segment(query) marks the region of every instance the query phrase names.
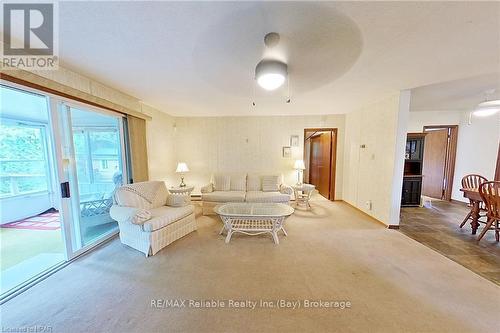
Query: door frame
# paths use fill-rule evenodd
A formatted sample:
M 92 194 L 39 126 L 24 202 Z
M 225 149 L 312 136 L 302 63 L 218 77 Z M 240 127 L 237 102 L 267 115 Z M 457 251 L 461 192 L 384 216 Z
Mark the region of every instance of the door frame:
M 494 180 L 496 181 L 500 181 L 500 143 L 499 143 L 497 155 L 497 160 L 495 173 Z
M 444 180 L 444 191 L 442 197 L 443 200 L 451 201 L 455 168 L 458 136 L 458 125 L 427 125 L 422 127 L 424 134 L 430 130 L 444 129 L 448 129 L 448 141 L 446 149 L 445 165 Z M 425 149 L 424 152 L 425 155 Z
M 332 132 L 331 142 L 330 149 L 330 180 L 329 196 L 328 200 L 335 201 L 336 176 L 336 172 L 337 164 L 336 166 L 337 156 L 337 144 L 338 140 L 337 138 L 338 132 L 338 128 L 304 128 L 303 156 L 304 160 L 307 160 L 308 172 L 311 172 L 309 167 L 310 163 L 310 156 L 306 156 L 306 152 L 305 147 L 308 137 L 306 136 L 308 132 Z

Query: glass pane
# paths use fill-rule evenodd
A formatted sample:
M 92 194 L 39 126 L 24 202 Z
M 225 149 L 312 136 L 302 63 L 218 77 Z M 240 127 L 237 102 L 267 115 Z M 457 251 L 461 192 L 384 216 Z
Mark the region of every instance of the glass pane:
M 55 168 L 49 164 L 52 148 L 48 141 L 52 138 L 49 123 L 47 98 L 1 85 L 0 90 L 0 209 L 1 217 L 0 221 L 1 283 L 0 293 L 4 294 L 14 289 L 23 283 L 59 263 L 65 260 L 59 212 L 60 208 L 60 199 L 52 194 L 57 186 L 52 180 L 56 179 Z
M 117 229 L 117 224 L 109 215 L 109 210 L 112 204 L 112 197 L 117 186 L 122 185 L 122 159 L 120 129 L 120 118 L 80 109 L 70 108 L 73 140 L 76 165 L 77 185 L 79 196 L 80 234 L 83 246 L 90 244 L 104 235 Z
M 0 126 L 0 177 L 2 181 L 1 192 L 1 197 L 7 197 L 41 191 L 48 191 L 47 167 L 48 165 L 45 150 L 44 136 L 41 127 L 30 126 L 16 122 L 3 120 Z
M 89 155 L 87 142 L 86 137 L 86 133 L 82 130 L 73 130 L 73 138 L 75 154 L 76 166 L 79 180 L 81 185 L 82 184 L 90 183 L 90 175 L 88 161 L 88 155 Z
M 90 145 L 92 153 L 92 167 L 94 179 L 96 183 L 107 184 L 107 188 L 108 192 L 114 190 L 114 185 L 113 178 L 116 173 L 120 174 L 120 165 L 121 157 L 119 157 L 119 132 L 116 130 L 112 130 L 108 131 L 90 131 Z

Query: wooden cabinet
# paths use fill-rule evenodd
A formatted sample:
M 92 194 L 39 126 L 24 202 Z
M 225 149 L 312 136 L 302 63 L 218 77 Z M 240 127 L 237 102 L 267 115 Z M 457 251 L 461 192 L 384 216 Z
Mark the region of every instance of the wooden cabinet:
M 416 206 L 420 205 L 420 201 L 422 186 L 422 172 L 423 160 L 425 133 L 409 133 L 407 137 L 405 156 L 404 171 L 401 206 Z

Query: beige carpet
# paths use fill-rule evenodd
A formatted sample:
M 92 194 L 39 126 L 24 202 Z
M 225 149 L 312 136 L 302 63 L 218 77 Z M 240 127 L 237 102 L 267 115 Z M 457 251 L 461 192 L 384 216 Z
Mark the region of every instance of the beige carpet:
M 280 237 L 281 245 L 275 246 L 268 235 L 252 237 L 235 235 L 228 246 L 218 234 L 220 227 L 218 219 L 210 217 L 197 217 L 198 230 L 168 247 L 155 256 L 147 259 L 138 252 L 124 246 L 116 239 L 70 265 L 2 306 L 2 329 L 38 325 L 51 326 L 53 332 L 252 332 L 274 331 L 403 332 L 492 332 L 499 330 L 500 288 L 456 263 L 396 231 L 386 229 L 345 204 L 323 201 L 315 201 L 311 212 L 297 212 L 287 220 L 288 237 Z M 151 299 L 254 300 L 299 300 L 303 306 L 303 300 L 347 300 L 352 304 L 350 309 L 295 309 L 179 308 L 151 308 Z

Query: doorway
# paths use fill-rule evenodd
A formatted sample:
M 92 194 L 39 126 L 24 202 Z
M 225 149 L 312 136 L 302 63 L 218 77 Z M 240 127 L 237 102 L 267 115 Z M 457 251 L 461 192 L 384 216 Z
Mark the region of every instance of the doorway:
M 335 200 L 335 186 L 336 164 L 337 136 L 337 128 L 312 128 L 304 130 L 304 160 L 305 164 L 304 181 L 307 183 L 313 184 L 321 195 L 329 200 Z
M 422 189 L 422 195 L 432 198 L 449 201 L 451 201 L 451 197 L 454 173 L 456 155 L 458 132 L 458 125 L 441 125 L 437 126 L 424 126 L 423 132 L 426 133 L 425 138 L 423 165 L 422 176 L 423 174 Z
M 108 216 L 114 190 L 128 179 L 127 174 L 126 144 L 124 133 L 125 120 L 124 115 L 52 95 L 36 89 L 2 81 L 0 88 L 0 194 L 0 249 L 1 255 L 0 268 L 2 277 L 0 285 L 0 304 L 64 265 L 68 261 L 119 233 L 117 223 Z

